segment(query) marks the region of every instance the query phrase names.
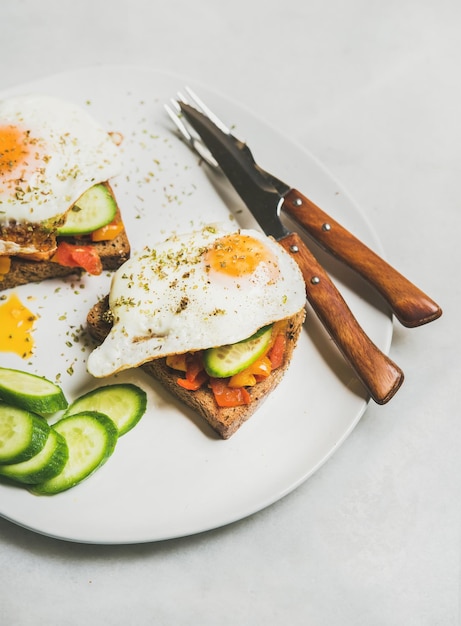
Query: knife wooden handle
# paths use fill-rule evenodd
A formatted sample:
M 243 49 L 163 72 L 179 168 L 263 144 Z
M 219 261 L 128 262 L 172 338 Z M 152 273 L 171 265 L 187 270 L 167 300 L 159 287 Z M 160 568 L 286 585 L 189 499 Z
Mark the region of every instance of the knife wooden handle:
M 403 381 L 403 373 L 397 365 L 383 353 L 377 347 L 364 332 L 341 295 L 325 271 L 301 239 L 296 233 L 291 233 L 278 241 L 297 262 L 302 272 L 306 286 L 306 293 L 307 299 L 320 320 L 375 402 L 379 404 L 384 404 L 390 400 L 399 388 Z
M 396 317 L 404 326 L 412 328 L 435 320 L 442 314 L 442 310 L 435 302 L 352 234 L 329 216 L 310 200 L 296 190 L 291 190 L 285 197 L 283 209 L 286 213 L 299 223 L 314 240 L 334 256 L 356 271 L 372 285 L 373 285 L 387 302 Z

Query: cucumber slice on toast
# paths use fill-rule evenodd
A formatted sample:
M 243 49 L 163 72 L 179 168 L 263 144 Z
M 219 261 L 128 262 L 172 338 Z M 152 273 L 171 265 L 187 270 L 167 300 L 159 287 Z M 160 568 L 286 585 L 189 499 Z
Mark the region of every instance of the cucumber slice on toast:
M 66 214 L 66 221 L 57 231 L 59 236 L 67 236 L 82 235 L 90 233 L 110 223 L 115 217 L 117 210 L 117 205 L 108 187 L 103 184 L 97 184 L 86 191 Z
M 40 414 L 50 414 L 66 408 L 68 403 L 60 387 L 54 383 L 42 377 L 19 370 L 0 367 L 0 398 L 6 402 L 22 408 L 26 410 Z
M 114 422 L 117 427 L 119 436 L 123 435 L 133 428 L 139 421 L 145 412 L 147 404 L 147 397 L 145 391 L 133 384 L 127 383 L 116 384 L 99 387 L 89 392 L 72 402 L 66 411 L 65 416 L 72 415 L 84 411 L 96 411 L 105 414 Z
M 19 407 L 13 406 L 7 403 L 0 403 L 0 464 L 4 464 L 19 463 L 28 460 L 40 452 L 46 443 L 49 434 L 50 428 L 49 424 L 40 416 Z
M 206 350 L 204 354 L 204 364 L 206 372 L 213 377 L 220 378 L 224 378 L 232 376 L 244 370 L 267 350 L 270 344 L 272 332 L 272 324 L 262 328 L 246 340 L 236 343 L 213 348 Z
M 33 493 L 47 495 L 57 494 L 77 485 L 101 467 L 113 453 L 118 439 L 118 431 L 113 421 L 105 415 L 94 411 L 85 411 L 62 419 L 52 427 L 66 439 L 69 456 L 62 470 L 57 476 L 32 486 L 30 489 Z
M 0 465 L 0 475 L 7 477 L 15 482 L 27 484 L 35 484 L 49 479 L 55 476 L 61 472 L 68 457 L 68 450 L 65 438 L 52 428 L 50 428 L 49 435 L 43 448 L 34 456 L 28 460 L 14 464 Z

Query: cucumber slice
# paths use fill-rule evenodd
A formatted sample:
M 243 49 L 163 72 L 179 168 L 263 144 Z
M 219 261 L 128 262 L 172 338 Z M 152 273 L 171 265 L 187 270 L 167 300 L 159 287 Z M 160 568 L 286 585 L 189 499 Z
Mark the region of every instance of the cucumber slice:
M 5 401 L 29 411 L 41 414 L 50 414 L 66 408 L 68 403 L 60 387 L 46 379 L 23 371 L 0 367 L 0 398 Z
M 147 404 L 147 397 L 145 392 L 136 385 L 128 383 L 120 383 L 97 388 L 78 398 L 67 409 L 65 416 L 72 415 L 84 411 L 96 411 L 105 414 L 114 422 L 117 427 L 119 436 L 123 435 L 133 428 L 139 421 L 145 412 Z
M 46 443 L 49 434 L 50 428 L 49 424 L 42 417 L 21 408 L 10 405 L 6 403 L 0 403 L 0 464 L 8 464 L 26 461 L 40 452 Z
M 4 476 L 11 479 L 16 482 L 27 484 L 35 484 L 49 479 L 55 476 L 61 472 L 68 458 L 68 450 L 66 441 L 62 435 L 52 428 L 50 428 L 48 438 L 43 448 L 34 456 L 28 460 L 20 463 L 4 465 L 0 465 L 0 475 Z
M 230 344 L 206 350 L 204 354 L 204 367 L 209 376 L 220 378 L 229 377 L 244 370 L 267 350 L 270 344 L 272 331 L 272 325 L 268 325 L 258 331 L 248 339 L 234 344 Z
M 61 472 L 56 476 L 31 487 L 32 493 L 50 495 L 59 493 L 77 485 L 101 467 L 113 453 L 118 439 L 117 427 L 106 415 L 92 411 L 86 411 L 62 419 L 53 426 L 57 432 L 63 436 L 67 444 L 69 456 Z
M 58 229 L 57 234 L 61 236 L 68 236 L 88 234 L 110 223 L 115 217 L 117 210 L 117 205 L 109 189 L 104 184 L 98 184 L 87 190 L 67 213 L 65 223 Z

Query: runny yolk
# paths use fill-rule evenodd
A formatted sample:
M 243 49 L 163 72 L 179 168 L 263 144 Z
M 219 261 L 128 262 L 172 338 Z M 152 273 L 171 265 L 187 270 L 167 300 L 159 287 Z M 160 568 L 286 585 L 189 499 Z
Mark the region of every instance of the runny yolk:
M 29 165 L 28 160 L 31 150 L 31 144 L 28 132 L 13 125 L 0 125 L 0 181 L 8 183 L 12 183 L 13 181 L 21 178 L 21 174 Z
M 30 357 L 33 351 L 34 344 L 31 332 L 37 316 L 24 306 L 16 294 L 12 294 L 4 303 L 0 305 L 0 351 L 7 352 L 12 352 L 17 354 L 24 359 Z
M 207 251 L 205 261 L 210 270 L 233 277 L 239 277 L 248 276 L 254 273 L 258 265 L 263 262 L 277 266 L 277 261 L 271 252 L 266 248 L 262 242 L 248 235 L 236 233 L 221 237 L 216 241 L 211 249 Z

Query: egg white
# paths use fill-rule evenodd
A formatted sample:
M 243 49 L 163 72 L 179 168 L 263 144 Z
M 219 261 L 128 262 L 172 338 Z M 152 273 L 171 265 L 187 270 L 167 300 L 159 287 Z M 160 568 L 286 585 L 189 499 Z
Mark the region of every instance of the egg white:
M 125 369 L 138 366 L 155 358 L 233 343 L 248 338 L 263 326 L 289 317 L 301 310 L 305 304 L 305 285 L 298 265 L 278 243 L 255 230 L 248 229 L 239 231 L 263 242 L 270 261 L 260 263 L 252 274 L 242 277 L 235 277 L 208 270 L 203 256 L 214 242 L 230 231 L 211 226 L 190 234 L 172 237 L 164 242 L 134 254 L 113 276 L 110 293 L 110 307 L 115 322 L 106 340 L 89 355 L 86 369 L 96 377 L 104 377 Z
M 0 100 L 0 128 L 15 127 L 27 133 L 30 138 L 30 154 L 25 164 L 18 167 L 11 173 L 4 171 L 0 172 L 0 224 L 8 225 L 12 219 L 17 223 L 26 222 L 38 223 L 59 216 L 66 212 L 85 191 L 97 183 L 107 181 L 121 172 L 121 159 L 120 150 L 106 130 L 101 127 L 87 111 L 70 102 L 43 95 L 26 95 Z

